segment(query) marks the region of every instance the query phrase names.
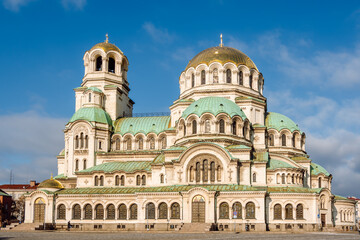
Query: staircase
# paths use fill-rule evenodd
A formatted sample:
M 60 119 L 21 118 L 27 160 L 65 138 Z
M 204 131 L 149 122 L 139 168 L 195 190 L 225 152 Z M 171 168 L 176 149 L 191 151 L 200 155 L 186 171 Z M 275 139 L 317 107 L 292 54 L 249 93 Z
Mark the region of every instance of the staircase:
M 184 223 L 179 229 L 179 231 L 184 232 L 206 232 L 210 230 L 211 224 L 212 223 Z
M 40 225 L 37 223 L 23 223 L 21 224 L 17 223 L 13 223 L 9 225 L 8 224 L 5 228 L 1 228 L 1 231 L 25 231 L 36 230 L 34 229 Z

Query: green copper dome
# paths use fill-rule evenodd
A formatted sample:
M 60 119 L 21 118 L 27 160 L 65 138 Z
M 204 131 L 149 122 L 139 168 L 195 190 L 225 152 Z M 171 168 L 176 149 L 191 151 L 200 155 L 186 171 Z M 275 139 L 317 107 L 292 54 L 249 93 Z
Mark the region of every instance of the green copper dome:
M 95 122 L 107 124 L 111 126 L 112 125 L 112 121 L 111 118 L 107 112 L 101 108 L 97 107 L 83 107 L 85 108 L 81 108 L 77 111 L 75 113 L 72 117 L 69 122 L 73 122 L 79 120 L 85 120 L 91 122 Z
M 289 118 L 281 114 L 272 112 L 269 112 L 266 117 L 265 122 L 265 126 L 269 129 L 275 129 L 279 131 L 280 131 L 283 129 L 288 129 L 292 132 L 296 130 L 299 131 L 301 131 L 300 130 L 297 124 L 296 124 Z
M 232 101 L 221 97 L 206 97 L 198 100 L 194 102 L 188 107 L 185 110 L 182 115 L 182 118 L 186 119 L 189 115 L 194 114 L 195 114 L 200 117 L 202 114 L 206 113 L 210 113 L 216 116 L 220 113 L 225 113 L 232 117 L 236 115 L 240 116 L 244 121 L 247 118 L 243 111 L 241 110 L 239 106 Z
M 330 174 L 327 170 L 318 164 L 312 162 L 310 166 L 311 174 L 312 175 L 320 175 L 318 174 L 322 173 L 326 176 L 329 176 Z

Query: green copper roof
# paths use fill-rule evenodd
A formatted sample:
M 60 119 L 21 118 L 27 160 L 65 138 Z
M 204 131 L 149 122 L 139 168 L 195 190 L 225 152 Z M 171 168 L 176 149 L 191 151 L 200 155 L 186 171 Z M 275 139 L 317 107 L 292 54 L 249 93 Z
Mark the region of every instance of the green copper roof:
M 243 96 L 241 97 L 237 97 L 236 96 L 235 101 L 248 100 L 253 100 L 264 103 L 265 101 L 264 100 L 252 97 Z
M 267 169 L 272 170 L 274 170 L 280 168 L 297 168 L 283 161 L 275 159 L 271 159 L 268 161 L 267 168 Z
M 102 93 L 103 93 L 99 88 L 95 87 L 88 87 L 87 90 L 91 90 L 95 92 Z
M 328 176 L 331 174 L 321 166 L 312 162 L 310 166 L 311 174 L 312 175 L 320 175 L 318 174 L 322 173 L 326 176 Z
M 56 176 L 55 175 L 54 179 L 66 179 L 67 178 L 64 174 L 60 174 Z
M 153 160 L 152 164 L 163 164 L 165 161 L 165 156 L 162 152 L 162 154 L 160 154 Z
M 240 116 L 243 120 L 247 118 L 243 111 L 242 111 L 238 105 L 237 105 L 232 101 L 225 98 L 219 97 L 206 97 L 198 100 L 194 102 L 188 107 L 185 110 L 182 115 L 182 118 L 187 118 L 190 114 L 195 114 L 200 117 L 202 114 L 206 113 L 210 113 L 214 115 L 215 116 L 219 114 L 220 113 L 225 113 L 232 117 L 236 115 Z
M 134 117 L 122 118 L 116 121 L 115 124 L 115 133 L 119 133 L 119 134 L 123 135 L 127 133 L 130 133 L 134 135 L 138 133 L 142 133 L 147 134 L 151 132 L 157 134 L 164 131 L 168 129 L 170 125 L 170 116 L 157 116 L 155 117 Z
M 112 121 L 111 118 L 107 112 L 101 108 L 97 107 L 83 107 L 85 108 L 81 108 L 77 111 L 75 113 L 72 117 L 69 122 L 73 122 L 79 120 L 85 120 L 91 122 L 95 122 L 107 124 L 111 126 L 112 125 Z
M 175 192 L 188 191 L 193 188 L 198 187 L 204 188 L 209 191 L 263 191 L 257 188 L 245 185 L 170 185 L 172 186 L 150 187 L 125 187 L 103 188 L 80 188 L 66 189 L 58 191 L 57 194 L 61 195 L 62 194 L 131 194 L 145 192 Z
M 256 152 L 255 154 L 254 152 L 255 159 L 253 160 L 260 162 L 268 162 L 269 160 L 269 153 L 267 152 Z
M 272 112 L 269 112 L 266 117 L 265 122 L 266 127 L 269 129 L 275 129 L 279 131 L 280 131 L 283 129 L 288 129 L 292 132 L 296 130 L 299 131 L 301 131 L 300 130 L 297 124 L 296 124 L 289 118 L 281 114 Z
M 0 196 L 11 196 L 5 192 L 4 191 L 0 189 Z
M 321 189 L 322 188 L 312 188 L 294 187 L 268 187 L 267 190 L 267 192 L 272 193 L 320 193 Z
M 110 162 L 101 164 L 84 170 L 79 171 L 76 173 L 84 173 L 101 172 L 110 173 L 118 171 L 122 171 L 130 173 L 143 170 L 144 171 L 151 171 L 151 161 L 128 161 L 124 162 Z
M 227 146 L 226 149 L 230 150 L 235 149 L 250 149 L 252 148 L 245 145 L 229 145 L 231 146 Z
M 295 161 L 310 161 L 312 160 L 308 158 L 303 156 L 299 156 L 295 157 L 290 158 Z

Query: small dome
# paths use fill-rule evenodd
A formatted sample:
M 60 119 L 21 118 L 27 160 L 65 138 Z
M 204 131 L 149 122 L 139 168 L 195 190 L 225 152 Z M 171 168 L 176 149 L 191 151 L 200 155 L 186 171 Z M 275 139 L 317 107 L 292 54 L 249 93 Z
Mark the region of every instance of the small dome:
M 52 175 L 50 179 L 45 180 L 38 185 L 39 190 L 41 188 L 49 188 L 62 189 L 64 188 L 62 184 L 57 180 L 53 179 Z
M 91 122 L 97 122 L 107 124 L 111 126 L 112 126 L 112 121 L 110 116 L 106 111 L 99 107 L 83 107 L 76 111 L 72 117 L 69 122 L 74 122 L 78 120 L 85 120 Z
M 325 175 L 326 176 L 330 176 L 330 173 L 324 168 L 320 165 L 312 162 L 310 166 L 310 169 L 311 175 L 316 175 L 316 176 L 320 174 L 321 173 Z
M 198 100 L 194 102 L 188 107 L 185 110 L 182 115 L 182 118 L 186 119 L 189 115 L 194 114 L 195 114 L 200 117 L 202 114 L 206 113 L 210 113 L 214 115 L 215 116 L 219 114 L 220 113 L 225 113 L 232 117 L 236 115 L 240 116 L 243 120 L 247 118 L 246 116 L 239 106 L 232 101 L 221 97 L 206 97 Z
M 118 47 L 113 44 L 109 43 L 108 36 L 108 34 L 106 34 L 106 40 L 103 42 L 97 44 L 93 46 L 90 50 L 91 51 L 95 49 L 101 49 L 105 51 L 106 52 L 111 51 L 115 51 L 121 53 L 119 54 L 123 54 L 123 53 Z
M 275 130 L 280 131 L 283 129 L 288 129 L 292 132 L 296 130 L 299 131 L 301 131 L 300 130 L 297 124 L 296 124 L 289 118 L 281 114 L 273 112 L 268 112 L 265 121 L 265 126 L 269 129 L 277 129 Z
M 222 64 L 224 64 L 228 62 L 232 62 L 233 63 L 237 66 L 241 65 L 245 65 L 250 69 L 254 69 L 258 70 L 256 66 L 253 62 L 247 55 L 240 51 L 236 49 L 229 47 L 221 46 L 223 47 L 219 46 L 217 47 L 213 47 L 206 49 L 199 53 L 192 59 L 189 62 L 185 70 L 185 71 L 188 69 L 192 67 L 196 68 L 199 64 L 203 64 L 209 65 L 213 62 L 219 62 Z

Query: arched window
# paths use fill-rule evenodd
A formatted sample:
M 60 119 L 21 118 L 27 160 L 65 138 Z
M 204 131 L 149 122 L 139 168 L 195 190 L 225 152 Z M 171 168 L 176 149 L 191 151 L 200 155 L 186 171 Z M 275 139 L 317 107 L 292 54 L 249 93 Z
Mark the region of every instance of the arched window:
M 287 204 L 285 207 L 285 219 L 293 219 L 293 206 L 291 204 Z
M 146 185 L 146 176 L 144 174 L 142 177 L 142 184 L 143 186 Z
M 280 204 L 276 204 L 274 207 L 274 220 L 281 220 L 282 218 L 282 208 Z
M 295 175 L 293 173 L 292 178 L 292 184 L 295 184 Z
M 250 74 L 249 79 L 249 87 L 252 88 L 254 87 L 252 86 L 253 84 L 253 76 L 254 75 Z
M 282 184 L 283 184 L 287 183 L 285 181 L 285 174 L 283 173 L 281 177 L 283 178 L 281 178 L 282 180 Z
M 90 92 L 88 95 L 88 102 L 90 103 L 92 99 L 92 96 Z
M 95 219 L 104 219 L 104 209 L 102 205 L 101 204 L 97 204 L 99 205 L 96 205 L 95 210 Z
M 215 162 L 211 162 L 210 167 L 210 181 L 213 182 L 215 181 L 215 170 L 216 172 L 215 166 Z
M 202 85 L 206 83 L 206 81 L 205 70 L 202 70 L 201 73 L 201 83 Z
M 203 182 L 207 182 L 208 180 L 208 160 L 205 159 L 203 162 Z
M 146 206 L 146 212 L 145 219 L 155 219 L 155 205 L 152 203 L 148 203 Z
M 282 134 L 281 138 L 282 142 L 282 146 L 286 146 L 286 135 L 284 134 Z
M 184 124 L 183 128 L 184 126 L 183 131 L 183 136 L 186 136 L 186 126 L 184 122 Z
M 220 164 L 217 168 L 217 181 L 221 181 L 221 169 Z
M 218 75 L 218 70 L 219 69 L 215 68 L 213 70 L 213 83 L 218 83 L 219 80 Z
M 130 207 L 130 219 L 135 220 L 137 219 L 137 211 L 138 213 L 137 209 L 137 205 L 136 204 L 132 204 Z
M 166 137 L 164 136 L 161 140 L 161 147 L 162 149 L 166 149 L 167 144 L 166 143 Z
M 224 202 L 220 204 L 219 211 L 219 219 L 229 219 L 229 207 L 228 203 Z
M 116 144 L 115 148 L 116 146 L 116 150 L 120 150 L 120 140 L 118 137 L 115 141 L 115 146 Z
M 104 177 L 102 176 L 101 175 L 99 179 L 100 181 L 100 186 L 104 186 Z
M 85 138 L 85 149 L 88 149 L 88 135 L 86 135 Z
M 139 150 L 143 150 L 143 138 L 140 137 L 138 140 L 138 148 Z
M 99 181 L 98 176 L 95 176 L 94 183 L 95 186 L 98 186 L 99 185 Z
M 151 137 L 149 141 L 150 143 L 150 149 L 155 149 L 155 141 L 154 137 Z
M 118 219 L 126 220 L 127 218 L 127 209 L 125 204 L 120 204 L 118 208 Z M 130 208 L 130 216 L 132 215 L 131 212 L 131 207 L 136 206 L 134 203 Z M 131 218 L 129 219 L 136 219 L 136 217 L 134 218 L 129 217 Z M 137 216 L 137 213 L 134 215 Z
M 160 183 L 164 183 L 164 175 L 162 174 L 160 174 Z
M 84 148 L 84 140 L 83 133 L 81 133 L 80 136 L 80 147 L 81 149 Z
M 106 210 L 107 212 L 107 219 L 115 219 L 115 206 L 113 204 L 109 204 L 111 205 L 108 205 Z
M 75 163 L 75 171 L 78 171 L 79 169 L 79 160 L 76 160 Z
M 274 146 L 274 134 L 270 134 L 269 137 L 270 146 Z
M 171 217 L 169 218 L 174 219 L 180 219 L 180 205 L 177 203 L 173 203 L 171 206 Z
M 139 186 L 140 186 L 141 182 L 141 179 L 140 175 L 137 175 L 136 180 L 136 185 Z
M 292 140 L 292 144 L 295 149 L 296 146 L 296 136 L 294 133 Z
M 200 173 L 201 171 L 200 166 L 200 162 L 197 162 L 196 165 L 196 182 L 200 182 Z
M 303 212 L 303 206 L 302 204 L 298 204 L 296 208 L 296 219 L 304 219 Z
M 194 171 L 193 166 L 191 166 L 189 171 L 190 173 L 190 182 L 194 181 Z
M 210 120 L 208 119 L 206 120 L 205 121 L 205 133 L 210 133 Z
M 114 59 L 110 57 L 108 63 L 108 72 L 115 73 L 115 60 Z
M 79 204 L 75 204 L 72 209 L 72 219 L 81 219 L 81 208 Z
M 255 219 L 255 204 L 252 202 L 248 202 L 250 203 L 247 203 L 245 209 L 246 207 L 246 219 Z
M 86 169 L 87 167 L 87 160 L 85 158 L 83 161 L 83 169 Z
M 243 137 L 246 139 L 248 139 L 248 127 L 246 122 L 243 127 Z
M 158 218 L 161 219 L 167 219 L 168 217 L 168 209 L 167 204 L 163 202 L 164 203 L 160 203 L 158 207 L 159 213 Z
M 126 142 L 127 150 L 132 150 L 132 142 L 130 138 L 128 138 Z
M 318 188 L 321 188 L 322 187 L 322 183 L 321 185 L 322 181 L 321 177 L 319 177 L 318 180 Z
M 191 86 L 194 87 L 195 85 L 195 76 L 193 73 L 191 76 Z
M 119 186 L 119 177 L 120 176 L 116 175 L 115 180 L 115 186 Z
M 79 147 L 79 139 L 78 134 L 75 138 L 75 149 L 78 149 Z
M 234 120 L 232 124 L 232 131 L 233 135 L 236 135 L 237 133 L 236 121 Z
M 86 204 L 84 208 L 84 219 L 92 219 L 92 208 L 90 204 Z
M 192 123 L 192 134 L 196 134 L 197 132 L 197 124 L 196 120 L 193 120 Z
M 101 151 L 102 147 L 102 143 L 103 142 L 99 141 L 99 148 Z
M 102 71 L 102 57 L 100 56 L 96 58 L 96 69 L 94 70 L 98 71 Z
M 231 83 L 231 80 L 232 74 L 230 69 L 227 69 L 226 72 L 226 83 Z
M 241 70 L 239 73 L 239 85 L 243 85 L 243 73 Z
M 237 219 L 242 219 L 242 206 L 240 202 L 235 202 L 233 205 L 233 215 L 234 217 L 236 211 L 237 214 Z
M 253 173 L 253 182 L 256 182 L 256 173 Z
M 125 185 L 125 177 L 123 174 L 120 178 L 120 185 L 123 186 Z
M 64 204 L 60 204 L 57 209 L 57 219 L 66 219 L 66 208 Z
M 225 133 L 225 121 L 222 119 L 220 119 L 219 124 L 219 133 Z

